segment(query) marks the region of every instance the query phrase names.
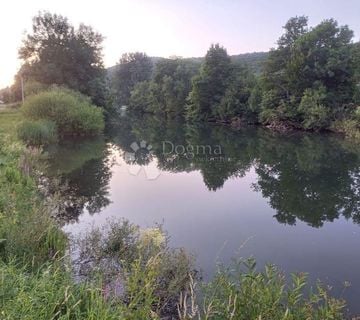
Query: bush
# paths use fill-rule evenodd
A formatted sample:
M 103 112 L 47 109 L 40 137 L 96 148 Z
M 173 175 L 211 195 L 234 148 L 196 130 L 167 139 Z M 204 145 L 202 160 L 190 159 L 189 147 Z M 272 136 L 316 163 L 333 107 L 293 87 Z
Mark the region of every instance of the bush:
M 48 87 L 48 86 L 37 81 L 31 80 L 25 82 L 24 89 L 25 97 L 27 97 L 31 95 L 41 93 L 39 92 L 45 91 Z
M 260 119 L 261 123 L 266 124 L 272 123 L 280 120 L 277 109 L 277 96 L 275 90 L 271 90 L 263 93 L 261 104 L 260 109 L 261 107 Z
M 38 121 L 25 121 L 19 124 L 17 128 L 17 132 L 18 138 L 25 142 L 27 145 L 36 146 L 46 145 L 57 142 L 57 129 L 55 123 L 51 121 L 45 120 L 40 120 Z
M 104 128 L 104 117 L 101 109 L 91 104 L 90 99 L 74 91 L 61 88 L 53 88 L 51 89 L 32 96 L 27 99 L 23 106 L 23 113 L 26 118 L 33 121 L 42 120 L 47 120 L 52 121 L 57 125 L 58 132 L 61 136 L 72 135 L 95 135 L 101 133 Z
M 360 115 L 356 116 L 356 112 L 354 117 L 349 119 L 335 121 L 332 125 L 331 128 L 333 131 L 342 133 L 346 135 L 347 137 L 352 138 L 356 140 L 360 140 Z
M 326 88 L 322 86 L 318 89 L 306 89 L 302 98 L 299 106 L 299 110 L 303 115 L 303 127 L 306 129 L 315 130 L 319 130 L 328 127 L 329 123 L 329 110 L 324 104 L 326 97 Z
M 134 319 L 148 319 L 148 314 L 155 312 L 160 315 L 170 315 L 176 313 L 176 306 L 180 292 L 186 289 L 189 283 L 189 279 L 194 275 L 193 258 L 181 249 L 173 249 L 169 247 L 167 236 L 160 227 L 151 228 L 143 230 L 125 220 L 110 221 L 109 226 L 101 229 L 95 228 L 84 236 L 79 238 L 71 250 L 78 253 L 79 257 L 75 264 L 76 273 L 89 282 L 93 282 L 100 277 L 105 286 L 106 295 L 112 295 L 118 286 L 117 283 L 121 283 L 122 289 L 119 295 L 123 301 L 128 301 L 128 308 Z

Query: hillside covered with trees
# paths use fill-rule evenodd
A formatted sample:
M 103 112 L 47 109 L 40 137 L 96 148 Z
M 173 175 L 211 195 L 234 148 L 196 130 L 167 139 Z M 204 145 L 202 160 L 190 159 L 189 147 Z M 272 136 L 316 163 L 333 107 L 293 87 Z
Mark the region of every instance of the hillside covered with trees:
M 217 44 L 212 44 L 204 58 L 183 59 L 178 57 L 170 59 L 159 59 L 155 62 L 144 54 L 133 54 L 131 61 L 120 60 L 112 77 L 113 93 L 121 105 L 128 105 L 130 110 L 160 114 L 167 117 L 182 116 L 189 121 L 211 121 L 242 124 L 253 123 L 266 125 L 281 131 L 291 129 L 314 130 L 329 130 L 346 133 L 351 136 L 359 137 L 360 112 L 359 108 L 360 98 L 360 44 L 353 42 L 354 33 L 346 26 L 341 26 L 333 19 L 325 20 L 315 27 L 308 27 L 308 17 L 301 16 L 290 19 L 284 27 L 284 32 L 279 39 L 276 47 L 268 53 L 258 53 L 235 56 L 229 56 L 225 48 Z M 123 91 L 126 91 L 126 98 L 122 99 Z M 141 65 L 145 58 L 146 64 Z M 146 75 L 146 79 L 140 78 Z

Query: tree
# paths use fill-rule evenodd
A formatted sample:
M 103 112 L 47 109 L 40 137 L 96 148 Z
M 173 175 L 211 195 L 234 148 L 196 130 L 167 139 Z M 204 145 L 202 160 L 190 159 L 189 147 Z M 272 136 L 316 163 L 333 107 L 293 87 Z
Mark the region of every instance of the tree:
M 354 101 L 355 103 L 360 104 L 360 42 L 359 42 L 355 44 L 354 45 L 352 49 L 352 59 L 354 71 L 354 82 L 355 86 Z
M 230 121 L 235 118 L 241 118 L 248 122 L 256 122 L 257 117 L 257 113 L 255 109 L 251 109 L 249 105 L 249 100 L 254 86 L 256 82 L 255 78 L 249 71 L 247 67 L 240 65 L 233 64 L 229 81 L 226 91 L 219 104 L 214 108 L 214 115 L 216 119 L 220 119 L 222 121 Z
M 32 33 L 27 35 L 19 52 L 19 56 L 24 62 L 24 66 L 21 72 L 25 79 L 39 82 L 46 85 L 51 85 L 53 84 L 62 85 L 90 96 L 95 104 L 104 106 L 105 102 L 104 91 L 97 88 L 104 87 L 105 77 L 105 71 L 103 66 L 102 53 L 102 46 L 103 36 L 95 31 L 89 26 L 81 24 L 77 30 L 69 23 L 68 19 L 60 15 L 45 12 L 39 14 L 33 18 L 33 28 Z
M 136 52 L 134 53 L 127 53 L 123 54 L 117 67 L 113 80 L 113 85 L 116 96 L 116 100 L 121 104 L 127 105 L 129 103 L 129 99 L 131 95 L 131 92 L 137 84 L 141 82 L 150 80 L 152 72 L 153 64 L 151 59 L 144 53 Z
M 232 66 L 230 58 L 226 50 L 218 44 L 211 46 L 207 53 L 199 75 L 194 80 L 192 90 L 190 94 L 190 103 L 187 114 L 188 118 L 195 120 L 208 120 L 214 117 L 214 110 L 220 103 L 223 98 L 228 87 L 229 81 L 231 74 Z
M 186 100 L 191 90 L 192 85 L 191 80 L 198 71 L 198 65 L 191 61 L 187 61 L 177 58 L 175 59 L 165 59 L 160 61 L 156 64 L 153 81 L 154 83 L 154 95 L 157 103 L 153 107 L 155 112 L 159 112 L 171 117 L 181 116 L 184 115 L 185 110 Z
M 186 100 L 191 89 L 191 81 L 193 77 L 198 71 L 198 64 L 190 60 L 186 60 L 179 58 L 172 59 L 162 59 L 155 65 L 152 80 L 138 83 L 131 92 L 131 95 L 129 103 L 131 110 L 140 110 L 153 113 L 161 114 L 168 117 L 174 117 L 183 116 L 185 111 Z
M 344 110 L 344 106 L 352 101 L 354 94 L 354 89 L 353 71 L 351 55 L 351 41 L 354 33 L 346 26 L 339 26 L 335 20 L 326 20 L 310 30 L 307 26 L 307 17 L 294 17 L 284 26 L 285 32 L 278 42 L 278 48 L 271 51 L 264 69 L 263 80 L 263 96 L 261 118 L 264 122 L 274 121 L 288 121 L 300 127 L 316 129 L 326 128 L 330 122 L 329 120 L 341 117 Z M 321 97 L 321 102 L 317 100 Z
M 154 95 L 154 90 L 153 88 L 154 84 L 150 81 L 144 81 L 136 84 L 134 88 L 131 92 L 131 95 L 129 101 L 130 110 L 133 111 L 144 113 L 151 112 L 151 108 L 152 109 L 155 102 Z
M 283 28 L 285 29 L 285 33 L 282 35 L 278 41 L 278 44 L 280 48 L 290 48 L 296 41 L 298 39 L 303 35 L 308 32 L 308 17 L 304 16 L 299 16 L 301 17 L 295 16 L 297 17 L 290 18 Z

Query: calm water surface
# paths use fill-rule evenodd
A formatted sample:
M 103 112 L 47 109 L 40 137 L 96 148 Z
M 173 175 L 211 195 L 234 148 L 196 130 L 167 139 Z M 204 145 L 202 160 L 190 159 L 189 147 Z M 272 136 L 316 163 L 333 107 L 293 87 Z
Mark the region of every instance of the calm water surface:
M 349 301 L 351 312 L 360 312 L 360 148 L 336 136 L 296 133 L 286 136 L 258 128 L 249 128 L 238 131 L 225 127 L 212 125 L 194 126 L 185 125 L 180 121 L 162 121 L 148 117 L 140 119 L 123 117 L 107 136 L 93 141 L 69 142 L 49 152 L 51 156 L 49 173 L 59 175 L 66 184 L 63 191 L 64 203 L 68 204 L 63 213 L 64 229 L 75 236 L 91 226 L 106 224 L 109 218 L 125 218 L 143 227 L 149 227 L 161 222 L 171 238 L 171 246 L 184 247 L 196 255 L 198 265 L 208 279 L 214 271 L 217 262 L 229 263 L 233 257 L 255 257 L 260 267 L 267 262 L 275 263 L 287 272 L 300 271 L 309 272 L 312 280 L 319 279 L 334 286 L 334 294 L 341 295 L 344 281 L 350 281 L 352 285 L 343 295 Z

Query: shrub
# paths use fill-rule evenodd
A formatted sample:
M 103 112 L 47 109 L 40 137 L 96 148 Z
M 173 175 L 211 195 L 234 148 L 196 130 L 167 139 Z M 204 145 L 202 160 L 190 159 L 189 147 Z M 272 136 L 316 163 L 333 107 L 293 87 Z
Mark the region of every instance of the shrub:
M 57 142 L 57 129 L 55 123 L 51 121 L 45 120 L 39 120 L 37 121 L 24 121 L 17 126 L 17 132 L 18 138 L 25 142 L 27 145 L 38 146 L 42 145 L 46 145 Z
M 160 227 L 141 230 L 138 226 L 132 224 L 125 220 L 110 221 L 109 226 L 101 229 L 95 228 L 89 233 L 77 240 L 72 250 L 79 254 L 79 261 L 75 264 L 77 273 L 88 281 L 100 278 L 105 285 L 105 293 L 111 295 L 116 289 L 117 283 L 121 283 L 122 291 L 116 290 L 123 301 L 127 301 L 129 310 L 134 319 L 147 319 L 143 314 L 148 314 L 152 311 L 162 315 L 176 314 L 176 305 L 180 292 L 185 290 L 193 273 L 193 259 L 184 250 L 169 248 L 167 236 Z
M 354 116 L 355 117 L 348 119 L 335 121 L 332 125 L 331 128 L 333 131 L 342 133 L 346 135 L 346 136 L 350 138 L 354 138 L 356 140 L 360 140 L 360 115 L 356 115 L 356 112 Z
M 104 120 L 103 113 L 101 109 L 91 104 L 90 99 L 74 91 L 61 88 L 54 88 L 29 97 L 25 102 L 22 109 L 24 116 L 30 120 L 36 121 L 39 120 L 47 120 L 52 121 L 57 125 L 58 132 L 61 136 L 70 135 L 95 135 L 101 133 L 104 128 Z
M 261 106 L 260 121 L 264 124 L 268 124 L 280 120 L 278 114 L 276 107 L 277 109 L 277 96 L 275 91 L 271 90 L 270 91 L 263 93 L 261 104 Z
M 24 89 L 25 97 L 27 97 L 31 95 L 41 93 L 39 92 L 45 91 L 48 87 L 48 86 L 37 81 L 31 80 L 25 82 Z
M 303 116 L 303 128 L 313 130 L 318 130 L 326 128 L 329 124 L 329 110 L 324 104 L 326 97 L 326 88 L 321 86 L 319 89 L 309 89 L 305 90 L 304 94 L 301 100 L 299 107 L 299 111 Z

